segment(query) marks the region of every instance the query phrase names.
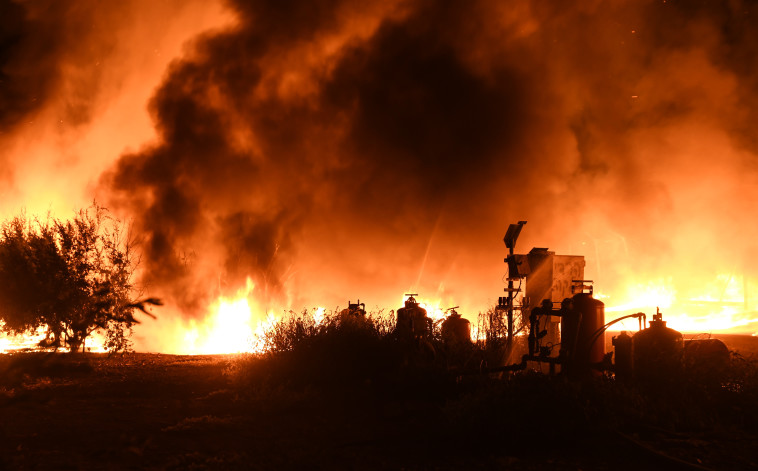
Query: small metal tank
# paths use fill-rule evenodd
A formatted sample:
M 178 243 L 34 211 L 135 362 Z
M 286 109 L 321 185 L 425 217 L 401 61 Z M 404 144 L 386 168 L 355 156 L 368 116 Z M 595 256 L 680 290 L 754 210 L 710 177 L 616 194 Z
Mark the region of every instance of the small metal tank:
M 618 336 L 613 337 L 612 344 L 614 347 L 614 365 L 616 378 L 621 381 L 628 381 L 632 378 L 633 374 L 632 345 L 632 338 L 626 331 L 622 331 Z
M 412 293 L 404 303 L 404 307 L 397 310 L 396 330 L 398 337 L 402 339 L 421 338 L 425 338 L 431 334 L 431 320 L 427 315 L 427 311 L 418 305 Z
M 453 308 L 450 309 L 450 315 L 442 322 L 441 331 L 442 340 L 448 345 L 452 347 L 457 346 L 471 345 L 471 326 L 470 321 L 464 318 Z
M 599 363 L 603 360 L 605 349 L 604 333 L 600 333 L 599 337 L 595 337 L 596 333 L 603 328 L 605 322 L 604 307 L 604 303 L 592 297 L 592 295 L 587 293 L 578 293 L 573 298 L 573 303 L 574 309 L 581 313 L 581 320 L 577 340 L 577 352 L 586 352 L 586 358 L 589 363 Z
M 560 331 L 561 335 L 560 342 L 560 356 L 566 358 L 574 355 L 581 318 L 580 313 L 573 308 L 573 298 L 565 298 L 562 302 L 559 312 L 560 316 Z
M 697 380 L 719 382 L 727 372 L 730 361 L 730 353 L 728 347 L 720 340 L 711 338 L 709 339 L 700 339 L 688 340 L 684 342 L 683 359 L 683 365 L 688 375 Z
M 605 352 L 605 334 L 601 331 L 605 322 L 604 303 L 592 297 L 591 293 L 578 293 L 572 297 L 573 312 L 578 313 L 578 328 L 576 332 L 576 340 L 567 366 L 571 375 L 583 376 L 595 371 L 600 372 L 592 369 L 592 364 L 602 363 Z M 569 336 L 573 334 L 573 327 L 568 329 Z
M 681 333 L 666 326 L 666 321 L 662 321 L 662 314 L 658 310 L 649 323 L 649 327 L 636 333 L 632 338 L 632 353 L 635 378 L 639 381 L 646 382 L 663 382 L 674 379 L 674 375 L 680 371 L 683 349 L 683 338 Z

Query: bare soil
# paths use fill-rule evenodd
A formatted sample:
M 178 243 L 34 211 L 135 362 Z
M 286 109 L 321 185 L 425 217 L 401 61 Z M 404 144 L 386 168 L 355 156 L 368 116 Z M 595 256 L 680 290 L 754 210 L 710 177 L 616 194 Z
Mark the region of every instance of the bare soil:
M 450 426 L 446 412 L 450 405 L 434 400 L 405 396 L 402 390 L 383 389 L 377 394 L 370 387 L 329 392 L 280 388 L 257 391 L 238 387 L 231 372 L 235 356 L 182 356 L 134 353 L 127 356 L 19 354 L 0 356 L 0 470 L 243 469 L 583 469 L 758 469 L 756 437 L 740 430 L 709 430 L 686 434 L 646 427 L 633 430 L 577 430 L 577 435 L 560 439 L 528 429 L 517 446 L 499 439 L 497 434 L 507 429 L 509 437 L 519 436 L 520 422 L 502 423 L 484 430 L 459 432 Z

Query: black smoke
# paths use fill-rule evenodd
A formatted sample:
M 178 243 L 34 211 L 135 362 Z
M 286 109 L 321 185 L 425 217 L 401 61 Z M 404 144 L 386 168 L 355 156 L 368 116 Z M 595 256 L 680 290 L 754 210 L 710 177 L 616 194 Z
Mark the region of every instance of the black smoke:
M 403 290 L 424 279 L 423 270 L 450 283 L 472 281 L 485 257 L 498 258 L 499 240 L 508 222 L 528 218 L 535 242 L 540 236 L 547 245 L 593 243 L 595 255 L 604 252 L 624 264 L 636 257 L 648 271 L 683 255 L 677 245 L 683 226 L 716 224 L 740 225 L 739 212 L 721 213 L 722 197 L 743 208 L 742 196 L 731 193 L 723 178 L 755 177 L 756 139 L 750 122 L 755 116 L 756 85 L 754 4 L 750 2 L 587 2 L 580 5 L 542 2 L 407 2 L 354 5 L 336 0 L 328 2 L 272 1 L 229 2 L 238 22 L 227 30 L 197 38 L 190 54 L 173 64 L 150 104 L 159 140 L 139 151 L 123 155 L 100 182 L 114 204 L 135 217 L 136 227 L 143 235 L 145 280 L 166 292 L 188 312 L 203 308 L 211 298 L 240 288 L 250 276 L 270 300 L 292 297 L 287 283 L 308 294 L 332 294 L 355 288 L 380 294 L 379 283 Z M 710 174 L 708 165 L 719 167 L 719 193 L 689 193 Z M 698 138 L 710 145 L 724 135 L 725 155 L 706 163 Z M 714 234 L 693 245 L 699 250 L 718 236 Z M 733 257 L 750 244 L 741 236 Z M 698 129 L 713 130 L 714 136 L 698 134 Z M 623 244 L 601 242 L 618 236 Z M 615 265 L 609 274 L 624 275 Z M 744 197 L 755 200 L 755 189 Z
M 89 1 L 76 3 L 45 0 L 22 2 L 2 0 L 0 4 L 0 128 L 7 136 L 18 126 L 35 119 L 35 114 L 52 103 L 58 103 L 58 119 L 68 126 L 79 126 L 87 123 L 92 117 L 92 103 L 101 84 L 101 61 L 105 61 L 116 40 L 115 34 L 118 29 L 114 24 L 117 18 L 123 21 L 120 7 L 97 9 L 98 3 Z

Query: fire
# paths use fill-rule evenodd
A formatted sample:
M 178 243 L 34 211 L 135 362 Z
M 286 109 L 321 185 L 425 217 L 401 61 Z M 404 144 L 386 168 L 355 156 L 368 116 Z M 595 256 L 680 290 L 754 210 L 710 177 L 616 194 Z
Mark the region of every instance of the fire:
M 439 304 L 434 304 L 427 302 L 422 302 L 418 304 L 422 307 L 425 311 L 426 309 L 428 317 L 432 319 L 432 321 L 436 322 L 442 320 L 447 316 L 445 310 L 439 307 Z
M 179 333 L 175 335 L 179 340 L 172 350 L 184 354 L 219 354 L 260 352 L 263 348 L 263 338 L 267 330 L 277 321 L 270 311 L 261 321 L 261 312 L 252 295 L 255 287 L 254 283 L 248 278 L 246 286 L 237 292 L 235 296 L 227 298 L 222 296 L 211 306 L 209 315 L 200 321 L 190 320 L 187 325 L 179 328 Z
M 268 312 L 262 320 L 260 315 L 262 311 L 257 306 L 252 295 L 254 284 L 248 279 L 247 287 L 239 291 L 236 296 L 232 298 L 220 297 L 213 305 L 208 316 L 200 321 L 191 320 L 187 325 L 179 329 L 180 333 L 176 337 L 180 339 L 172 350 L 176 353 L 192 355 L 203 354 L 263 353 L 265 347 L 265 337 L 267 333 L 279 319 L 272 312 Z M 322 323 L 326 315 L 326 308 L 318 307 L 313 310 L 313 317 L 316 325 Z
M 27 334 L 14 336 L 0 333 L 0 353 L 8 353 L 20 351 L 31 350 L 38 348 L 38 343 L 45 338 L 45 327 L 39 327 L 33 332 Z M 96 331 L 91 334 L 86 340 L 84 346 L 87 352 L 102 353 L 108 352 L 104 345 L 106 340 L 104 335 Z
M 642 312 L 648 314 L 648 318 L 660 308 L 669 327 L 684 332 L 711 332 L 715 331 L 739 333 L 752 330 L 754 334 L 758 321 L 758 312 L 752 309 L 749 302 L 748 283 L 739 283 L 730 275 L 720 273 L 708 287 L 701 288 L 697 294 L 688 293 L 683 290 L 677 290 L 673 279 L 660 279 L 646 283 L 630 283 L 621 297 L 600 294 L 596 296 L 606 303 L 607 320 L 612 320 L 627 314 Z M 620 322 L 618 329 L 637 330 L 637 320 L 632 320 Z
M 215 307 L 213 314 L 200 323 L 192 320 L 183 338 L 186 352 L 194 354 L 227 353 L 237 353 L 249 351 L 254 335 L 254 330 L 252 326 L 252 312 L 247 298 L 233 299 L 227 299 L 221 298 Z
M 672 305 L 676 297 L 676 292 L 671 285 L 669 281 L 660 280 L 656 282 L 640 283 L 633 284 L 628 287 L 625 296 L 625 302 L 611 306 L 606 306 L 606 313 L 611 312 L 620 312 L 627 313 L 644 311 L 659 307 L 662 309 L 667 309 Z M 610 297 L 598 293 L 597 297 L 602 300 Z
M 40 341 L 45 337 L 44 332 L 44 328 L 40 327 L 35 332 L 24 335 L 12 336 L 13 335 L 0 334 L 0 353 L 6 353 L 35 348 Z
M 415 298 L 419 306 L 427 311 L 427 316 L 435 322 L 442 320 L 447 316 L 446 310 L 444 308 L 440 307 L 441 301 L 439 300 L 435 302 L 433 301 L 426 301 Z M 404 296 L 402 304 L 404 304 L 409 298 L 409 296 Z
M 325 308 L 323 307 L 319 307 L 317 308 L 316 308 L 313 315 L 316 325 L 320 325 L 323 321 L 325 316 Z

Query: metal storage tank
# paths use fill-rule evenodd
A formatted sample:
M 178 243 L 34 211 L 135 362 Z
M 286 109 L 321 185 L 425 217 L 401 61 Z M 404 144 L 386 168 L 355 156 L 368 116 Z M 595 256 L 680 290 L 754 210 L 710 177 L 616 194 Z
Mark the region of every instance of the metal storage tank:
M 683 338 L 681 333 L 666 326 L 666 321 L 662 321 L 662 315 L 659 310 L 649 323 L 649 327 L 636 333 L 632 338 L 632 348 L 634 373 L 637 380 L 643 382 L 664 382 L 668 380 L 673 380 L 673 375 L 680 372 L 683 348 Z
M 443 321 L 441 328 L 441 335 L 444 342 L 450 346 L 463 346 L 471 344 L 471 326 L 470 321 L 464 318 L 452 308 L 450 315 Z
M 431 320 L 427 315 L 427 311 L 418 304 L 413 296 L 416 294 L 409 296 L 405 302 L 404 307 L 397 310 L 396 329 L 397 334 L 401 339 L 420 338 L 425 338 L 431 334 Z
M 588 293 L 579 293 L 573 296 L 573 309 L 581 315 L 577 332 L 572 361 L 570 361 L 576 374 L 584 375 L 593 371 L 591 365 L 602 362 L 605 352 L 605 334 L 602 330 L 605 324 L 604 303 L 594 298 Z
M 632 338 L 626 331 L 622 331 L 620 334 L 612 339 L 612 344 L 615 350 L 615 356 L 614 360 L 615 368 L 615 375 L 618 380 L 624 381 L 628 381 L 632 378 L 633 374 L 632 343 Z
M 711 338 L 709 339 L 700 339 L 688 340 L 684 342 L 683 357 L 683 365 L 687 374 L 697 380 L 719 382 L 727 373 L 731 357 L 728 347 L 720 340 Z

